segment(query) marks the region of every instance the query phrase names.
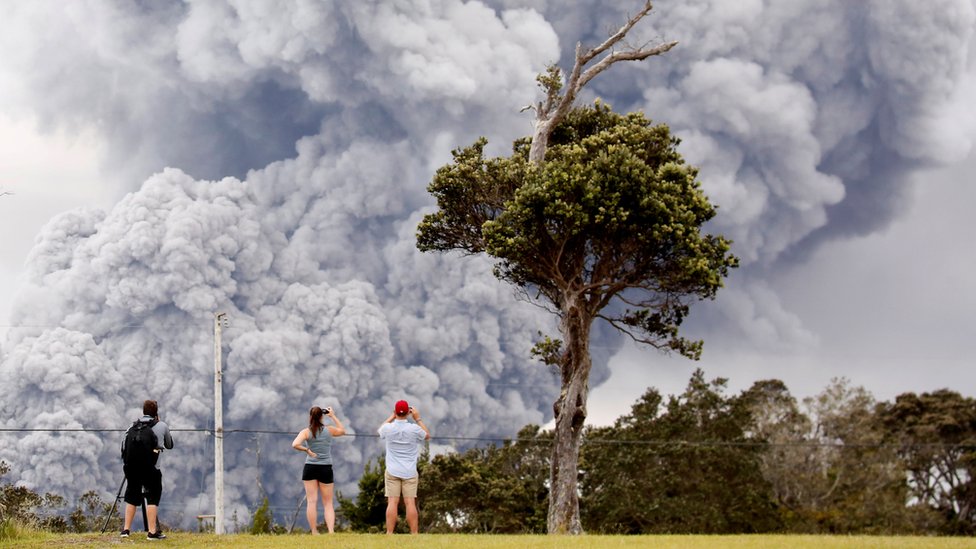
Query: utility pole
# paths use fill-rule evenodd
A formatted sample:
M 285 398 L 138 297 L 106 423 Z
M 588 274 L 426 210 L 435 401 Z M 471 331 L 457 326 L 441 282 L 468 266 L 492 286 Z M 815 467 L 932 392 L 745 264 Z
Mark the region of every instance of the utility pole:
M 214 529 L 215 534 L 224 534 L 224 499 L 223 495 L 224 489 L 223 440 L 222 399 L 222 356 L 221 329 L 228 326 L 228 319 L 226 313 L 216 313 L 214 323 L 214 420 L 215 454 L 214 458 L 215 506 Z

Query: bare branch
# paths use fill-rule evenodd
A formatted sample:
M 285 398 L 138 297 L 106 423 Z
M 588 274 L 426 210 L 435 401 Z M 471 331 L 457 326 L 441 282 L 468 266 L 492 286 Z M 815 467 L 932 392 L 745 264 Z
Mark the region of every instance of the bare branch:
M 536 114 L 535 128 L 529 154 L 529 161 L 540 165 L 544 159 L 549 137 L 554 127 L 559 124 L 571 109 L 579 92 L 590 80 L 613 64 L 622 61 L 637 61 L 665 53 L 677 45 L 677 41 L 666 42 L 653 47 L 630 47 L 622 51 L 613 51 L 614 46 L 621 42 L 637 23 L 651 11 L 653 5 L 647 0 L 641 10 L 631 18 L 604 42 L 594 48 L 584 51 L 581 44 L 577 42 L 574 65 L 564 88 L 565 92 L 559 96 L 559 86 L 554 84 L 554 78 L 558 77 L 558 68 L 552 66 L 546 77 L 540 76 L 540 82 L 546 90 L 547 94 L 544 102 L 540 102 L 535 110 Z M 590 68 L 586 69 L 586 65 L 605 52 L 607 54 Z
M 663 43 L 649 49 L 642 49 L 617 52 L 613 52 L 604 57 L 595 65 L 586 70 L 581 76 L 577 85 L 579 90 L 585 86 L 591 79 L 614 63 L 621 61 L 638 61 L 643 60 L 649 57 L 659 55 L 667 52 L 677 45 L 678 41 L 670 41 L 672 42 Z
M 554 316 L 558 316 L 560 312 L 559 310 L 549 305 L 552 301 L 548 301 L 540 300 L 539 297 L 544 294 L 536 288 L 536 295 L 534 296 L 529 293 L 529 287 L 516 286 L 513 294 L 516 300 L 524 302 L 539 308 L 544 311 Z
M 624 290 L 633 286 L 624 282 L 614 280 L 606 278 L 599 281 L 585 284 L 581 287 L 581 291 L 585 293 L 590 293 L 596 291 L 605 294 L 611 297 Z
M 661 343 L 660 339 L 654 339 L 639 337 L 634 334 L 630 329 L 630 327 L 622 324 L 616 319 L 598 313 L 595 317 L 603 319 L 616 329 L 629 337 L 635 342 L 649 345 L 662 352 L 670 352 L 670 347 Z
M 587 52 L 581 58 L 577 53 L 577 59 L 581 61 L 585 64 L 611 47 L 624 38 L 627 34 L 636 24 L 641 19 L 651 11 L 652 7 L 650 0 L 647 0 L 643 8 L 635 15 L 628 20 L 617 32 L 612 35 L 603 43 Z
M 676 41 L 661 44 L 651 49 L 639 48 L 616 52 L 611 49 L 625 37 L 636 24 L 652 10 L 652 3 L 648 0 L 640 11 L 632 17 L 616 32 L 600 45 L 585 52 L 581 52 L 581 45 L 577 43 L 576 54 L 576 60 L 567 85 L 567 90 L 553 117 L 559 116 L 560 111 L 568 110 L 574 101 L 577 94 L 591 79 L 617 61 L 642 60 L 648 57 L 665 53 L 677 45 Z M 583 72 L 583 68 L 595 58 L 608 50 L 611 52 L 592 67 Z

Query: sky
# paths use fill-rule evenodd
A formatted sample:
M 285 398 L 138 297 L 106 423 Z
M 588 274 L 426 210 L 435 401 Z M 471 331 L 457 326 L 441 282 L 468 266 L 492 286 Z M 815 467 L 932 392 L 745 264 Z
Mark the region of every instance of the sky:
M 558 387 L 553 373 L 527 357 L 537 332 L 553 330 L 552 319 L 490 276 L 490 260 L 416 252 L 415 226 L 433 204 L 424 187 L 454 149 L 486 135 L 490 154 L 506 154 L 512 141 L 531 132 L 531 114 L 520 109 L 538 99 L 534 77 L 555 61 L 568 70 L 577 40 L 592 46 L 621 24 L 640 2 L 508 0 L 327 3 L 301 1 L 270 11 L 266 3 L 235 0 L 158 5 L 93 1 L 7 4 L 0 31 L 0 177 L 0 210 L 0 421 L 3 426 L 118 428 L 137 414 L 142 395 L 155 395 L 171 425 L 205 428 L 212 417 L 212 314 L 227 312 L 225 422 L 238 428 L 298 431 L 311 404 L 333 405 L 358 434 L 372 433 L 396 397 L 416 402 L 438 435 L 460 437 L 512 436 L 524 423 L 547 423 Z M 741 262 L 715 300 L 694 305 L 684 332 L 706 342 L 699 362 L 635 347 L 603 326 L 596 329 L 589 421 L 611 424 L 649 387 L 679 394 L 695 367 L 728 380 L 732 392 L 761 379 L 781 378 L 798 399 L 818 393 L 835 377 L 845 377 L 881 399 L 947 387 L 972 396 L 976 292 L 968 279 L 976 264 L 972 245 L 976 122 L 975 2 L 971 1 L 662 1 L 632 33 L 633 43 L 679 40 L 679 46 L 664 56 L 612 68 L 591 82 L 579 102 L 601 98 L 620 111 L 640 110 L 671 127 L 719 213 L 706 229 L 728 235 Z M 15 462 L 13 474 L 27 486 L 112 486 L 115 442 L 86 433 L 55 436 L 37 433 L 0 444 L 0 459 Z M 255 501 L 254 476 L 281 502 L 298 493 L 290 454 L 268 450 L 269 438 L 227 440 L 230 501 L 239 506 Z M 185 432 L 186 452 L 166 465 L 181 474 L 173 490 L 194 513 L 209 500 L 208 437 Z M 378 445 L 363 436 L 343 447 L 337 471 L 347 492 Z M 15 460 L 71 441 L 87 449 L 66 472 L 53 457 Z

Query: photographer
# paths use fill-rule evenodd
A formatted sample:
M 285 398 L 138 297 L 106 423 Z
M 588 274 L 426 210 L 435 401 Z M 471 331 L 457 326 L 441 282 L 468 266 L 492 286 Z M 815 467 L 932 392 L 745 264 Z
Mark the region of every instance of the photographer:
M 379 437 L 386 441 L 385 495 L 389 498 L 386 513 L 387 534 L 393 534 L 397 519 L 399 500 L 403 497 L 406 510 L 406 519 L 412 535 L 418 533 L 419 520 L 416 502 L 419 479 L 417 464 L 421 443 L 430 438 L 429 431 L 420 418 L 419 410 L 409 406 L 405 400 L 395 402 L 394 412 L 378 429 Z M 414 424 L 407 421 L 408 414 L 413 416 Z
M 335 514 L 333 503 L 333 494 L 334 482 L 331 450 L 332 438 L 344 435 L 345 429 L 331 407 L 324 409 L 314 405 L 309 412 L 309 427 L 304 429 L 297 435 L 292 444 L 293 448 L 306 454 L 302 477 L 306 493 L 307 507 L 306 515 L 312 534 L 317 534 L 317 503 L 320 493 L 323 501 L 326 526 L 330 534 L 334 532 Z M 324 426 L 323 415 L 327 415 L 335 424 L 335 426 Z M 329 436 L 319 436 L 323 430 L 328 430 Z
M 127 483 L 124 499 L 125 503 L 124 524 L 120 537 L 128 537 L 137 506 L 142 505 L 145 497 L 147 539 L 154 540 L 166 538 L 158 526 L 158 508 L 162 491 L 161 473 L 158 462 L 159 456 L 164 449 L 172 449 L 174 445 L 168 425 L 159 419 L 158 404 L 155 400 L 144 400 L 143 416 L 132 424 L 124 435 L 121 447 L 123 462 L 123 468 Z

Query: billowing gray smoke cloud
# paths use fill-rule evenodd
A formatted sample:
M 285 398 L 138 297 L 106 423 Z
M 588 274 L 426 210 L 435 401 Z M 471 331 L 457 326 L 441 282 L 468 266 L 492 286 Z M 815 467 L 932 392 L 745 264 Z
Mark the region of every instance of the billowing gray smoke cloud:
M 128 194 L 109 212 L 82 210 L 64 213 L 47 224 L 28 260 L 29 281 L 10 324 L 37 327 L 10 330 L 0 366 L 2 427 L 118 429 L 136 416 L 143 397 L 159 398 L 165 419 L 175 428 L 212 427 L 212 314 L 220 309 L 232 318 L 226 331 L 225 428 L 298 432 L 311 404 L 334 405 L 356 434 L 372 434 L 396 397 L 415 400 L 440 436 L 512 435 L 523 423 L 547 421 L 556 386 L 551 372 L 526 358 L 536 331 L 552 329 L 551 320 L 493 279 L 485 259 L 418 254 L 414 246 L 414 227 L 431 203 L 423 187 L 453 149 L 485 134 L 498 154 L 531 129 L 529 115 L 517 111 L 535 98 L 534 76 L 548 63 L 570 55 L 576 39 L 595 44 L 634 7 L 627 3 L 538 1 L 286 3 L 270 11 L 266 3 L 238 1 L 132 5 L 96 2 L 15 4 L 0 24 L 1 70 L 0 92 L 8 109 L 31 109 L 48 128 L 96 128 L 108 143 L 105 164 Z M 828 239 L 882 227 L 902 206 L 891 200 L 916 166 L 957 158 L 971 148 L 974 121 L 956 113 L 975 80 L 966 62 L 975 20 L 971 0 L 846 2 L 660 2 L 641 32 L 647 38 L 679 39 L 681 46 L 662 58 L 615 69 L 592 82 L 590 91 L 622 110 L 640 108 L 676 129 L 688 160 L 701 166 L 704 188 L 721 208 L 713 228 L 731 236 L 744 263 L 706 321 L 725 326 L 718 334 L 768 348 L 809 344 L 814 338 L 761 281 L 765 274 Z M 107 493 L 118 481 L 117 436 L 82 432 L 4 437 L 0 452 L 24 485 L 71 495 L 95 488 Z M 303 493 L 297 480 L 302 460 L 287 448 L 292 435 L 238 433 L 226 437 L 227 502 L 243 516 L 265 490 L 278 507 L 294 506 Z M 169 496 L 187 516 L 212 511 L 212 439 L 203 432 L 176 432 L 178 448 L 163 458 Z M 350 494 L 364 462 L 381 452 L 375 440 L 360 436 L 336 448 L 339 488 Z
M 976 4 L 971 0 L 940 0 L 929 4 L 906 1 L 753 1 L 693 0 L 682 2 L 657 2 L 648 23 L 631 41 L 675 39 L 681 45 L 659 59 L 594 80 L 589 93 L 610 99 L 618 110 L 642 109 L 655 119 L 668 123 L 683 140 L 681 149 L 689 161 L 701 167 L 703 187 L 721 210 L 712 228 L 732 238 L 742 265 L 713 307 L 703 307 L 692 316 L 691 326 L 706 324 L 710 344 L 775 350 L 815 344 L 815 338 L 764 283 L 776 270 L 791 267 L 824 241 L 879 230 L 906 209 L 907 185 L 916 169 L 961 159 L 972 149 L 976 123 L 969 105 L 976 89 L 976 68 L 973 63 Z M 567 44 L 580 40 L 593 45 L 635 8 L 630 4 L 589 1 L 573 10 L 553 1 L 522 2 L 502 0 L 497 6 L 530 5 L 544 14 Z M 571 48 L 563 47 L 563 65 L 570 63 Z
M 49 124 L 101 125 L 112 145 L 108 161 L 130 175 L 166 162 L 210 175 L 224 171 L 241 175 L 207 182 L 174 168 L 155 174 L 108 212 L 73 210 L 51 221 L 39 237 L 28 263 L 30 281 L 11 322 L 24 328 L 10 331 L 1 376 L 15 381 L 2 395 L 3 427 L 118 429 L 137 415 L 142 398 L 157 397 L 172 428 L 212 427 L 212 313 L 227 312 L 233 325 L 226 331 L 225 428 L 288 432 L 284 435 L 227 435 L 227 500 L 242 518 L 261 495 L 256 480 L 276 505 L 293 506 L 302 493 L 297 474 L 303 460 L 287 447 L 314 404 L 335 406 L 354 433 L 372 435 L 398 397 L 418 404 L 439 436 L 512 436 L 520 425 L 544 422 L 558 386 L 551 372 L 527 358 L 535 332 L 553 327 L 546 313 L 516 300 L 511 289 L 493 279 L 487 260 L 418 254 L 413 243 L 415 227 L 428 200 L 424 188 L 434 168 L 448 159 L 450 149 L 488 131 L 502 151 L 527 125 L 517 108 L 532 98 L 535 74 L 558 53 L 556 36 L 539 14 L 521 9 L 497 13 L 481 5 L 449 2 L 423 6 L 350 3 L 338 9 L 309 3 L 267 13 L 259 3 L 190 3 L 182 9 L 133 13 L 98 2 L 61 16 L 43 4 L 19 7 L 17 18 L 50 20 L 19 49 L 24 66 L 34 66 L 58 40 L 75 39 L 45 69 L 25 71 L 27 97 L 62 73 L 78 85 L 38 94 L 32 105 Z M 72 495 L 91 488 L 107 491 L 119 481 L 118 436 L 34 434 L 7 438 L 0 452 L 27 486 Z M 176 432 L 177 447 L 163 463 L 174 513 L 183 508 L 186 518 L 212 509 L 212 440 L 205 432 Z M 374 438 L 346 440 L 336 449 L 339 488 L 351 494 L 365 461 L 382 452 Z M 316 119 L 314 128 L 287 119 L 296 113 Z M 54 475 L 67 459 L 71 469 Z M 281 152 L 283 138 L 294 153 Z

